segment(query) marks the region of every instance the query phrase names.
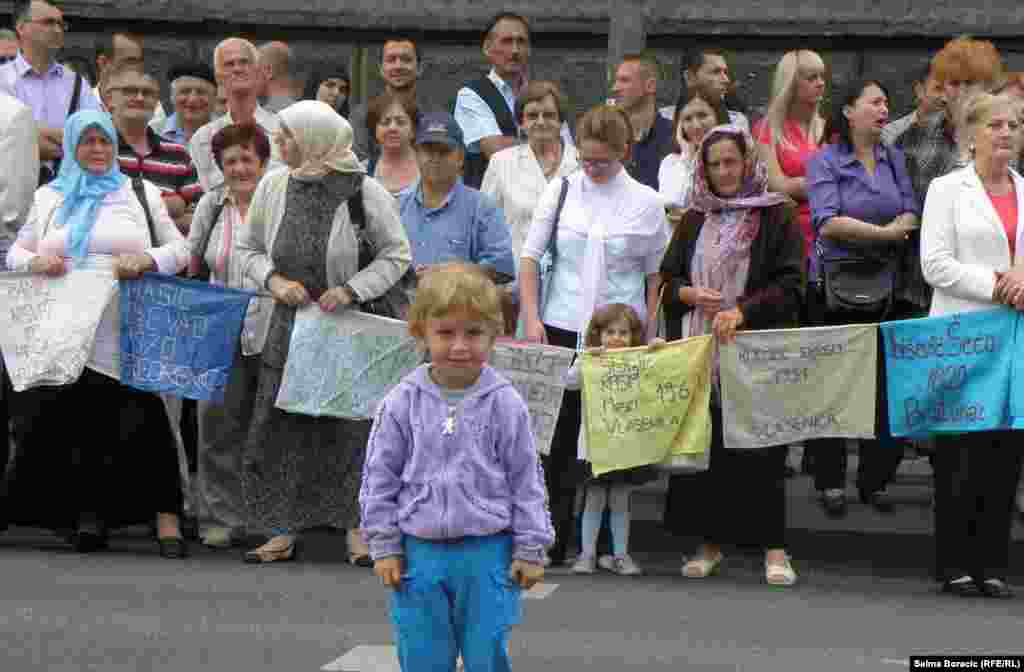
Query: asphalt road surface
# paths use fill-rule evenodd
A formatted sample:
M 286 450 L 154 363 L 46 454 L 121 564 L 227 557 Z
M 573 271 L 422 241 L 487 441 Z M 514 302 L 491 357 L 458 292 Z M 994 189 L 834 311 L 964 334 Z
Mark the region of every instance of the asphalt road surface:
M 644 577 L 626 578 L 603 574 L 582 578 L 558 571 L 549 572 L 547 590 L 525 603 L 524 623 L 513 632 L 511 647 L 515 671 L 600 672 L 626 670 L 756 671 L 761 672 L 907 670 L 909 655 L 932 653 L 1024 653 L 1024 596 L 1013 601 L 967 600 L 938 594 L 923 568 L 902 563 L 927 536 L 896 541 L 877 534 L 862 538 L 832 535 L 802 540 L 799 546 L 823 550 L 815 559 L 805 550 L 794 561 L 801 583 L 789 590 L 767 587 L 758 555 L 730 556 L 720 576 L 698 581 L 681 578 L 677 552 L 637 552 L 636 559 L 648 571 Z M 73 553 L 51 535 L 18 528 L 0 537 L 0 672 L 144 671 L 299 672 L 309 671 L 396 672 L 385 590 L 369 571 L 345 565 L 343 535 L 313 533 L 299 562 L 262 566 L 243 565 L 239 549 L 215 551 L 200 548 L 186 561 L 161 560 L 143 531 L 114 537 L 110 551 L 83 556 Z

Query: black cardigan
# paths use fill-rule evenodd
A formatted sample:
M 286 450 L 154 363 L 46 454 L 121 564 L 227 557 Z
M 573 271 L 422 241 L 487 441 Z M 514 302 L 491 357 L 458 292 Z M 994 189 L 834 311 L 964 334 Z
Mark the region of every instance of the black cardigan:
M 786 203 L 762 209 L 761 221 L 758 234 L 751 246 L 749 271 L 745 290 L 738 303 L 744 317 L 743 329 L 752 330 L 797 327 L 803 298 L 802 291 L 803 247 L 802 235 L 793 218 L 793 207 Z M 660 272 L 664 283 L 662 297 L 668 341 L 682 338 L 681 318 L 694 307 L 679 301 L 679 288 L 690 286 L 691 265 L 700 231 L 704 223 L 704 214 L 690 209 L 679 224 L 661 264 Z

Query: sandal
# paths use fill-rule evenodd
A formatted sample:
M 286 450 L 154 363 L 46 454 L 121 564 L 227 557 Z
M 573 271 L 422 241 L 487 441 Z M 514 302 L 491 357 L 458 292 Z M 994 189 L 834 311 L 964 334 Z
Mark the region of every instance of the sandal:
M 786 587 L 794 585 L 797 580 L 797 576 L 791 565 L 789 556 L 787 555 L 782 563 L 765 563 L 765 575 L 766 581 L 769 585 L 776 586 Z
M 687 578 L 705 578 L 718 572 L 719 568 L 724 556 L 720 551 L 713 557 L 700 556 L 689 560 L 684 563 L 681 569 L 682 575 Z
M 261 546 L 245 553 L 243 557 L 245 562 L 249 564 L 259 564 L 277 562 L 286 562 L 296 560 L 299 554 L 299 538 L 292 538 L 288 545 L 279 549 L 268 549 L 266 548 L 273 539 Z
M 366 568 L 372 568 L 374 564 L 368 548 L 361 538 L 358 530 L 348 530 L 346 537 L 346 542 L 349 549 L 347 556 L 349 565 Z
M 182 537 L 175 536 L 171 537 L 157 538 L 160 557 L 167 559 L 185 559 L 188 555 L 188 549 L 187 545 Z

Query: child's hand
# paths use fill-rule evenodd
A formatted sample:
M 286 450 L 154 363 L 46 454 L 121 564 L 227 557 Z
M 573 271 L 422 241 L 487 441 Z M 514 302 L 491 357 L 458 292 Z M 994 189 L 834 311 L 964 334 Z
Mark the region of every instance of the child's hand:
M 650 351 L 654 351 L 659 349 L 665 345 L 666 343 L 665 339 L 658 337 L 654 337 L 648 344 L 647 349 Z
M 403 561 L 402 556 L 390 556 L 374 561 L 374 572 L 381 580 L 385 586 L 397 589 L 401 587 L 401 577 L 403 570 Z
M 590 355 L 597 357 L 601 357 L 605 354 L 606 350 L 603 346 L 593 347 L 587 348 L 585 352 Z
M 544 568 L 542 565 L 530 563 L 522 560 L 513 560 L 510 567 L 510 576 L 513 581 L 517 582 L 520 587 L 525 590 L 529 590 L 536 584 L 543 580 L 544 572 Z

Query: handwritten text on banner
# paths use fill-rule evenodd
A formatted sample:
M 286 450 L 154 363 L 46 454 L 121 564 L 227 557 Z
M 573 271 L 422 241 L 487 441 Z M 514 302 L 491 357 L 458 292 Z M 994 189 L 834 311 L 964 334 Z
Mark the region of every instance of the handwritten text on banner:
M 876 405 L 877 325 L 854 325 L 790 330 L 773 330 L 739 333 L 735 342 L 721 347 L 721 381 L 725 447 L 735 449 L 766 447 L 819 438 L 874 438 Z
M 68 385 L 78 379 L 91 355 L 99 322 L 118 284 L 110 268 L 84 268 L 74 269 L 62 276 L 53 278 L 38 274 L 15 272 L 0 274 L 0 319 L 5 323 L 0 333 L 0 345 L 14 390 L 21 391 L 38 386 Z
M 572 362 L 575 350 L 554 346 L 512 341 L 498 341 L 491 355 L 489 363 L 512 383 L 528 406 L 536 445 L 541 454 L 549 454 L 555 427 L 561 406 L 565 387 L 565 375 Z
M 931 433 L 955 433 L 1010 428 L 1009 405 L 1017 313 L 1007 308 L 937 317 L 881 323 L 884 341 L 890 425 L 893 436 L 918 436 Z
M 221 402 L 237 348 L 243 321 L 252 293 L 159 274 L 146 274 L 140 279 L 121 282 L 121 382 L 143 390 L 170 394 L 192 399 Z
M 702 427 L 708 413 L 706 387 L 710 385 L 711 336 L 702 336 L 668 344 L 652 352 L 645 347 L 611 351 L 599 356 L 583 353 L 582 358 L 584 421 L 588 455 L 595 475 L 645 465 L 662 463 L 675 454 L 701 453 L 706 449 L 703 432 L 683 432 L 686 424 Z M 700 401 L 704 401 L 704 408 L 692 408 L 698 416 L 690 416 L 691 408 Z M 700 421 L 687 423 L 688 417 Z M 699 440 L 700 445 L 692 445 L 693 440 Z
M 344 310 L 334 313 L 323 312 L 316 304 L 297 310 L 291 338 L 289 353 L 275 406 L 285 411 L 314 416 L 324 416 L 349 419 L 372 419 L 380 400 L 423 360 L 415 340 L 408 333 L 408 325 L 404 322 L 353 310 Z

